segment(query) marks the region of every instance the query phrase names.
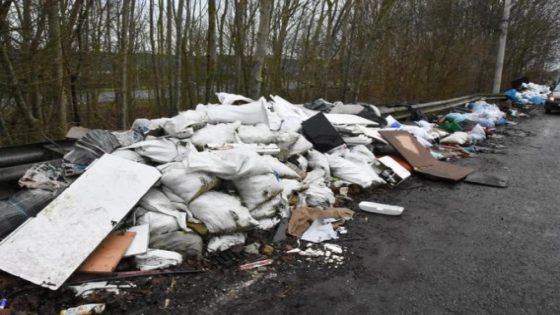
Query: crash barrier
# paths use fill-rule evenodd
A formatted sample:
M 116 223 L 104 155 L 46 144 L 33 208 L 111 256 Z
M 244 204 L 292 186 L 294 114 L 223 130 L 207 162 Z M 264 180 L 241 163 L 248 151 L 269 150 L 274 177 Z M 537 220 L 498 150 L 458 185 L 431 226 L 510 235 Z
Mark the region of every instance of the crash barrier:
M 62 157 L 65 148 L 69 148 L 74 144 L 75 140 L 71 139 L 65 139 L 48 142 L 25 145 L 0 148 L 0 182 L 14 181 L 21 177 L 30 166 L 35 163 L 54 159 Z M 450 99 L 418 104 L 410 105 L 410 108 L 426 113 L 433 113 L 442 111 L 463 105 L 467 103 L 483 99 L 490 100 L 504 100 L 507 98 L 502 94 L 474 94 Z M 408 106 L 379 107 L 382 116 L 391 115 L 397 119 L 401 119 L 409 117 L 411 112 Z
M 464 105 L 464 104 L 481 100 L 489 100 L 502 101 L 507 99 L 504 94 L 474 94 L 445 100 L 436 101 L 427 103 L 416 104 L 408 106 L 402 106 L 380 107 L 380 111 L 383 116 L 391 115 L 395 118 L 400 119 L 406 118 L 410 116 L 411 112 L 410 108 L 421 111 L 423 113 L 435 113 Z

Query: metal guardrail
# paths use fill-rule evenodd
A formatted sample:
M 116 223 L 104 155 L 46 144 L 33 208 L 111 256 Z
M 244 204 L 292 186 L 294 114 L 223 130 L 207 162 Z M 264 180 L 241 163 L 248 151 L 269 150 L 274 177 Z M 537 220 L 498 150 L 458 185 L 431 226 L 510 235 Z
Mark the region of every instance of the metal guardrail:
M 410 105 L 411 108 L 419 110 L 424 113 L 428 113 L 439 112 L 463 105 L 467 103 L 484 99 L 487 100 L 504 100 L 507 98 L 502 94 L 474 94 L 450 99 L 425 103 Z M 380 111 L 383 116 L 390 115 L 397 119 L 407 118 L 410 114 L 407 106 L 393 106 L 391 107 L 380 107 Z

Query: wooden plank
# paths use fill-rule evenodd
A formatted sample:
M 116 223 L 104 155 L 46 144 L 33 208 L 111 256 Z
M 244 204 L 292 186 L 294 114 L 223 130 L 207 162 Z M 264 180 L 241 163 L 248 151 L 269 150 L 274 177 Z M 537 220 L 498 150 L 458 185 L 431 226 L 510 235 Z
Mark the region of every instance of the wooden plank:
M 82 264 L 78 270 L 81 272 L 92 273 L 109 273 L 114 271 L 116 267 L 135 238 L 136 232 L 127 232 L 123 233 L 119 232 L 114 232 L 108 236 Z
M 30 219 L 0 243 L 0 269 L 13 275 L 53 290 L 58 289 L 128 213 L 161 176 L 160 172 L 153 167 L 105 154 L 51 203 L 34 218 Z
M 430 152 L 419 143 L 412 135 L 405 131 L 399 131 L 383 130 L 379 133 L 403 156 L 406 161 L 412 165 L 414 171 L 430 176 L 445 180 L 458 181 L 463 179 L 474 171 L 473 169 L 439 161 L 433 158 Z

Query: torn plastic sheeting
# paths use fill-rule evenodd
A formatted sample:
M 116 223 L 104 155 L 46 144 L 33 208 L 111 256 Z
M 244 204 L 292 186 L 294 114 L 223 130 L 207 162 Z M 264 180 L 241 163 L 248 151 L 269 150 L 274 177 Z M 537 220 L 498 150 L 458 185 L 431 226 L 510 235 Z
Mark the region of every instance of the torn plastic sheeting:
M 301 237 L 302 240 L 317 243 L 334 239 L 338 239 L 338 235 L 334 229 L 331 223 L 327 223 L 323 221 L 325 220 L 319 219 L 315 219 L 309 228 L 305 231 Z
M 289 234 L 297 237 L 301 237 L 305 231 L 309 228 L 311 222 L 317 219 L 325 219 L 330 218 L 348 220 L 352 218 L 354 213 L 352 210 L 345 208 L 332 208 L 324 210 L 316 208 L 296 208 L 292 210 L 292 215 L 289 222 L 288 229 Z
M 211 233 L 225 233 L 254 228 L 258 223 L 250 214 L 248 209 L 242 205 L 238 197 L 219 192 L 211 191 L 201 195 L 188 205 L 194 217 L 203 222 Z
M 474 171 L 473 169 L 442 162 L 435 160 L 427 149 L 421 146 L 415 138 L 406 131 L 391 131 L 385 130 L 380 132 L 395 149 L 403 156 L 405 160 L 413 166 L 414 170 L 420 173 L 443 179 L 454 181 L 459 181 Z
M 144 254 L 134 256 L 137 268 L 142 271 L 147 270 L 162 269 L 181 264 L 183 260 L 182 255 L 176 252 L 158 249 L 150 249 Z
M 235 233 L 233 234 L 227 235 L 215 236 L 210 239 L 208 244 L 207 249 L 209 253 L 224 251 L 234 246 L 244 244 L 246 239 L 246 233 Z
M 3 241 L 0 245 L 0 269 L 34 283 L 54 290 L 58 289 L 89 255 L 125 216 L 138 201 L 159 178 L 160 174 L 155 168 L 126 160 L 107 154 L 105 154 L 53 201 L 34 218 L 30 219 Z
M 62 170 L 49 163 L 39 163 L 34 165 L 29 169 L 25 173 L 19 180 L 18 183 L 20 187 L 25 187 L 31 189 L 42 189 L 52 191 L 54 192 L 69 185 L 65 181 L 63 177 Z
M 305 136 L 313 145 L 314 149 L 324 153 L 344 144 L 344 141 L 322 112 L 302 122 L 302 131 Z

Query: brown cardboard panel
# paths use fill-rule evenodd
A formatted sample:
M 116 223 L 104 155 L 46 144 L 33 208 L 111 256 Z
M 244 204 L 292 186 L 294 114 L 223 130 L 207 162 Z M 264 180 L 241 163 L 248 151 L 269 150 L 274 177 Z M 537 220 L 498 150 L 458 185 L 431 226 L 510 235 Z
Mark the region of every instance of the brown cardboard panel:
M 98 273 L 106 273 L 113 272 L 132 242 L 136 234 L 135 232 L 127 232 L 123 233 L 115 232 L 108 235 L 104 240 L 84 262 L 78 270 L 81 272 Z
M 405 131 L 393 131 L 387 130 L 385 131 L 379 131 L 382 136 L 402 155 L 407 162 L 411 164 L 414 170 L 420 173 L 442 179 L 454 181 L 458 181 L 463 179 L 475 170 L 472 169 L 439 161 L 433 158 L 428 150 L 421 145 L 412 135 Z

